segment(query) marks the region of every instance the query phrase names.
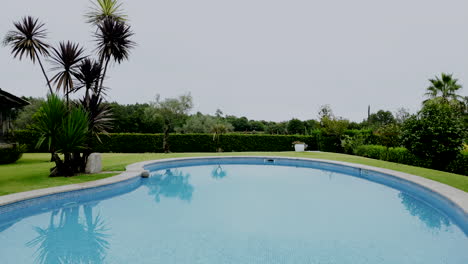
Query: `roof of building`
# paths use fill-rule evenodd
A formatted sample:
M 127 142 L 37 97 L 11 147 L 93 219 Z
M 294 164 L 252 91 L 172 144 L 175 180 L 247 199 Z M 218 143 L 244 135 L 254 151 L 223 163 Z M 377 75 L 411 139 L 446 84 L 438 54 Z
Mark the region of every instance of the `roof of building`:
M 22 107 L 30 104 L 29 102 L 12 94 L 0 89 L 0 107 L 2 108 L 6 107 L 9 108 Z

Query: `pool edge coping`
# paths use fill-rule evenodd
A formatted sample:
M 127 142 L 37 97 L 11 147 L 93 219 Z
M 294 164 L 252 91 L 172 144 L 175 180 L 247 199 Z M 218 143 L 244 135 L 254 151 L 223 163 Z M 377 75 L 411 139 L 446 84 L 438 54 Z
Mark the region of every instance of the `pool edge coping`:
M 53 187 L 23 192 L 0 196 L 0 206 L 6 205 L 22 201 L 49 195 L 98 187 L 112 184 L 124 181 L 136 177 L 140 177 L 145 170 L 145 166 L 160 163 L 175 161 L 210 159 L 237 158 L 253 158 L 276 159 L 285 159 L 303 161 L 312 161 L 357 168 L 389 175 L 405 180 L 423 187 L 436 193 L 447 199 L 461 209 L 468 216 L 468 193 L 454 187 L 432 180 L 419 176 L 393 170 L 370 166 L 361 164 L 321 159 L 292 157 L 280 156 L 256 156 L 210 156 L 171 158 L 156 160 L 143 161 L 126 166 L 126 171 L 118 175 L 94 181 Z

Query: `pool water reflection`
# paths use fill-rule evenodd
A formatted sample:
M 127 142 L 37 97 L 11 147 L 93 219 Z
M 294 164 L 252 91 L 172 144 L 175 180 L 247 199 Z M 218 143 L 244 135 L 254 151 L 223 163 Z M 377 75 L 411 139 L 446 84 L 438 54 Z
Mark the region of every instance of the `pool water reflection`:
M 0 225 L 0 247 L 1 263 L 403 263 L 468 263 L 468 239 L 464 232 L 443 213 L 408 193 L 403 192 L 356 177 L 335 172 L 299 167 L 218 164 L 164 169 L 152 172 L 151 178 L 141 180 L 139 187 L 130 189 L 128 193 L 103 200 L 76 204 L 68 204 L 63 208 L 47 211 Z

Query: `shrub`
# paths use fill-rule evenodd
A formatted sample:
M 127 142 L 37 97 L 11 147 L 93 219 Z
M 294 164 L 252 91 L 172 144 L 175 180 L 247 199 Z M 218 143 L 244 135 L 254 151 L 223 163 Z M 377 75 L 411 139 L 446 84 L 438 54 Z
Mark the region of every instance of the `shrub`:
M 13 144 L 11 145 L 7 145 L 4 147 L 0 147 L 0 164 L 8 164 L 13 163 L 20 159 L 23 153 L 26 149 L 25 145 Z
M 358 133 L 353 136 L 345 135 L 344 135 L 342 140 L 341 138 L 341 146 L 343 147 L 344 153 L 351 154 L 355 154 L 356 151 L 358 147 L 365 144 L 366 140 L 366 136 L 362 133 Z
M 377 145 L 364 145 L 357 147 L 355 154 L 359 156 L 382 160 L 415 166 L 430 168 L 432 163 L 428 160 L 423 160 L 413 154 L 407 149 L 403 147 L 388 148 L 388 150 L 385 146 Z M 462 151 L 450 162 L 448 166 L 443 169 L 445 171 L 456 173 L 464 175 L 468 175 L 468 151 Z
M 449 164 L 447 168 L 448 171 L 468 176 L 468 150 L 464 150 L 457 156 L 455 160 L 454 160 L 450 163 Z
M 36 147 L 37 143 L 40 137 L 40 133 L 30 130 L 16 130 L 12 136 L 12 140 L 19 143 L 24 145 L 25 147 L 25 152 L 34 153 L 45 153 L 49 152 L 47 144 L 43 144 L 38 150 Z
M 431 161 L 431 167 L 444 170 L 450 162 L 457 158 L 463 146 L 463 140 L 466 132 L 459 114 L 459 111 L 447 104 L 426 103 L 423 108 L 419 111 L 417 115 L 411 117 L 404 123 L 403 130 L 403 144 L 414 154 L 422 159 Z

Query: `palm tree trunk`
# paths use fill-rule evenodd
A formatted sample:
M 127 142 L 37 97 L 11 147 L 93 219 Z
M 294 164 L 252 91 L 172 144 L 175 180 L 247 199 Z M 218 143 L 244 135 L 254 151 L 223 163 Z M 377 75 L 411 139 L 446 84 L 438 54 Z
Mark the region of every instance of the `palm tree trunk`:
M 107 71 L 109 60 L 110 62 L 110 58 L 107 58 L 105 64 L 103 73 L 99 87 L 98 94 L 98 96 L 100 96 L 103 86 L 104 79 Z
M 169 134 L 169 127 L 166 125 L 164 129 L 163 143 L 163 147 L 164 153 L 169 153 L 169 146 L 168 142 Z
M 39 53 L 36 53 L 36 57 L 39 63 L 44 76 L 47 82 L 48 87 L 51 94 L 53 94 L 53 91 L 51 87 L 50 82 L 46 73 L 43 66 L 40 58 L 38 54 Z

